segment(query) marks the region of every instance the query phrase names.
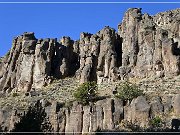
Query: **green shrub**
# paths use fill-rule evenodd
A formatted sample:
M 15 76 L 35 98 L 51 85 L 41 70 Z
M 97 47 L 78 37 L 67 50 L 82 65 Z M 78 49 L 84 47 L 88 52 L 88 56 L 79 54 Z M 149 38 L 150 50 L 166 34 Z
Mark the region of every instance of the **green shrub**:
M 14 97 L 20 96 L 19 95 L 19 94 L 15 92 L 11 95 Z
M 143 91 L 139 89 L 139 87 L 135 84 L 133 84 L 129 82 L 125 82 L 123 83 L 118 86 L 117 87 L 117 94 L 115 95 L 116 97 L 126 101 L 126 100 L 130 100 L 131 101 L 132 99 L 137 97 L 143 95 Z
M 29 107 L 28 108 L 27 112 L 24 115 L 20 116 L 20 120 L 16 123 L 14 124 L 14 128 L 10 131 L 12 132 L 42 132 L 40 133 L 36 133 L 39 135 L 43 135 L 43 133 L 44 132 L 52 132 L 53 130 L 53 128 L 50 122 L 49 121 L 49 117 L 48 117 L 46 112 L 45 111 L 45 107 L 44 109 L 40 101 L 37 101 L 35 104 Z M 18 135 L 16 133 L 14 134 Z M 44 134 L 48 134 L 46 133 L 44 133 Z
M 155 117 L 151 120 L 150 121 L 151 126 L 152 124 L 152 127 L 160 127 L 162 124 L 162 119 L 158 116 Z
M 82 103 L 84 105 L 88 104 L 89 102 L 94 100 L 97 96 L 97 86 L 96 82 L 86 82 L 82 84 L 77 88 L 77 89 L 74 94 L 74 96 L 78 102 Z

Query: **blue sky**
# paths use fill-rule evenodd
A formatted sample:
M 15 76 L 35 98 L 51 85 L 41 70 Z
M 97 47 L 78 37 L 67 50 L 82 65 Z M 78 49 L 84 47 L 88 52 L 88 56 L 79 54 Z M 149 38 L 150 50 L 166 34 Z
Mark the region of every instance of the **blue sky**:
M 148 13 L 152 15 L 156 14 L 156 13 L 172 9 L 179 8 L 180 4 L 174 4 L 0 4 L 0 18 L 1 16 L 0 25 L 0 56 L 3 56 L 11 47 L 12 39 L 18 35 L 20 35 L 25 32 L 31 31 L 35 32 L 36 38 L 56 38 L 60 39 L 63 36 L 69 36 L 75 40 L 79 39 L 80 32 L 86 32 L 95 33 L 100 30 L 105 26 L 109 26 L 117 29 L 117 25 L 121 22 L 125 11 L 129 8 L 136 7 L 141 7 L 143 12 L 144 13 Z M 0 0 L 1 3 L 3 1 L 6 2 L 11 0 Z M 37 0 L 39 1 L 48 1 L 46 0 Z M 107 0 L 98 0 L 101 1 L 109 1 Z M 35 2 L 36 0 L 30 0 Z M 59 0 L 52 0 L 55 1 Z M 70 0 L 68 1 L 74 1 Z M 150 1 L 156 1 L 152 0 Z

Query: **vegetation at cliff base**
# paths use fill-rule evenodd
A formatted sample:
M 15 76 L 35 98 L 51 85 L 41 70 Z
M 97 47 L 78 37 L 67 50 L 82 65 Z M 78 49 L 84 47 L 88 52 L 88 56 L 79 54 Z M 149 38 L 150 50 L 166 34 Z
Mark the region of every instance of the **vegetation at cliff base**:
M 131 101 L 132 99 L 137 97 L 143 95 L 143 91 L 139 89 L 139 87 L 135 84 L 133 84 L 129 82 L 125 82 L 117 86 L 117 94 L 115 95 L 116 97 L 121 99 L 124 100 L 129 100 Z
M 97 86 L 96 82 L 86 82 L 82 84 L 76 89 L 76 90 L 74 94 L 75 99 L 79 102 L 84 105 L 88 104 L 89 102 L 94 100 L 97 96 Z
M 49 121 L 46 113 L 44 108 L 42 106 L 39 100 L 34 106 L 30 107 L 29 108 L 26 114 L 20 117 L 20 121 L 17 123 L 15 123 L 14 129 L 10 132 L 50 132 L 52 131 L 52 127 Z
M 158 116 L 155 117 L 151 120 L 150 121 L 151 126 L 152 124 L 152 127 L 160 127 L 162 123 L 162 119 Z
M 14 97 L 20 96 L 19 95 L 19 94 L 15 92 L 11 95 Z

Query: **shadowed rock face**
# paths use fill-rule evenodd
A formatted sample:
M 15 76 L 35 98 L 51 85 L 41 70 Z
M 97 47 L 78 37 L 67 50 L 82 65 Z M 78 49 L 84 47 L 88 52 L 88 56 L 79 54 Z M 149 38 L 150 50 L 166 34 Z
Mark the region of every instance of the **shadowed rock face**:
M 167 76 L 175 76 L 180 74 L 180 50 L 179 46 L 180 38 L 179 22 L 180 18 L 180 9 L 160 13 L 154 16 L 151 16 L 147 14 L 142 14 L 140 8 L 130 8 L 125 14 L 122 23 L 118 25 L 118 33 L 113 29 L 107 26 L 97 33 L 96 34 L 84 33 L 80 33 L 80 41 L 74 41 L 69 38 L 71 37 L 63 37 L 58 43 L 57 39 L 36 39 L 33 33 L 24 33 L 23 35 L 16 37 L 13 41 L 13 45 L 9 53 L 1 59 L 0 68 L 0 87 L 1 91 L 9 92 L 13 90 L 13 89 L 26 92 L 32 89 L 37 89 L 49 84 L 53 78 L 63 78 L 75 75 L 80 82 L 83 83 L 87 81 L 95 81 L 98 83 L 113 81 L 120 79 L 136 77 L 137 78 L 162 77 Z
M 146 127 L 146 128 L 150 126 L 150 120 L 158 116 L 162 116 L 162 121 L 163 120 L 166 123 L 164 128 L 166 127 L 170 128 L 172 119 L 178 118 L 180 114 L 178 105 L 176 106 L 179 102 L 178 97 L 179 99 L 180 94 L 176 94 L 169 96 L 170 95 L 165 95 L 162 97 L 155 96 L 150 102 L 144 96 L 140 96 L 132 100 L 130 103 L 124 104 L 122 100 L 118 99 L 111 99 L 109 98 L 97 101 L 95 104 L 87 106 L 83 106 L 74 101 L 72 107 L 68 108 L 59 107 L 59 105 L 56 101 L 55 105 L 53 102 L 49 107 L 52 110 L 57 110 L 55 111 L 49 111 L 48 115 L 53 126 L 56 131 L 75 132 L 80 132 L 84 133 L 97 131 L 97 129 L 106 130 L 115 130 L 123 127 L 119 127 L 123 121 L 129 122 L 133 124 L 138 125 L 141 127 Z M 167 107 L 167 105 L 171 108 L 168 110 L 162 109 Z M 167 117 L 163 117 L 164 116 L 169 116 Z M 58 110 L 55 108 L 59 108 Z
M 109 98 L 97 101 L 96 103 L 87 106 L 83 106 L 74 101 L 71 107 L 64 107 L 61 103 L 55 102 L 57 101 L 49 102 L 47 106 L 42 103 L 48 116 L 54 132 L 78 132 L 79 135 L 81 133 L 94 132 L 99 129 L 104 130 L 117 130 L 122 128 L 123 122 L 128 122 L 137 125 L 141 127 L 148 127 L 151 125 L 150 120 L 160 116 L 165 124 L 165 128 L 171 128 L 171 121 L 174 119 L 178 119 L 180 114 L 178 105 L 179 101 L 178 99 L 180 95 L 176 94 L 171 96 L 167 95 L 160 97 L 155 97 L 150 103 L 144 96 L 140 96 L 132 100 L 130 103 L 124 104 L 122 100 L 114 98 L 114 99 Z M 0 125 L 7 128 L 9 130 L 13 129 L 15 123 L 19 121 L 21 116 L 25 114 L 25 112 L 17 110 L 6 110 L 0 109 Z M 167 105 L 171 108 L 169 110 L 165 109 Z M 169 96 L 169 98 L 166 97 Z

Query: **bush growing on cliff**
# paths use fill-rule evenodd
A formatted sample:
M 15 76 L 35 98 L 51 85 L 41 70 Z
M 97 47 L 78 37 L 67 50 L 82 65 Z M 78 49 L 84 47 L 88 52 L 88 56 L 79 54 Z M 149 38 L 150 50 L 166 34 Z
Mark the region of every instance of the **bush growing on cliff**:
M 19 96 L 19 94 L 15 92 L 15 93 L 12 94 L 13 97 L 15 97 Z
M 132 99 L 137 97 L 143 95 L 143 91 L 139 89 L 139 87 L 135 84 L 133 84 L 129 82 L 125 82 L 121 84 L 117 87 L 117 92 L 116 97 L 126 101 L 129 100 L 131 101 Z
M 78 102 L 82 103 L 84 105 L 88 104 L 89 102 L 94 100 L 95 98 L 96 100 L 97 94 L 97 86 L 96 82 L 86 82 L 82 84 L 77 88 L 77 89 L 74 94 L 74 96 Z
M 158 116 L 154 117 L 150 122 L 150 123 L 152 126 L 153 127 L 160 127 L 162 124 L 162 119 Z
M 44 108 L 42 106 L 39 100 L 34 106 L 28 108 L 28 110 L 26 114 L 21 117 L 20 116 L 20 120 L 17 124 L 16 122 L 14 128 L 11 132 L 51 132 L 52 131 L 52 127 L 49 121 L 46 113 Z M 41 134 L 43 133 L 39 133 Z

